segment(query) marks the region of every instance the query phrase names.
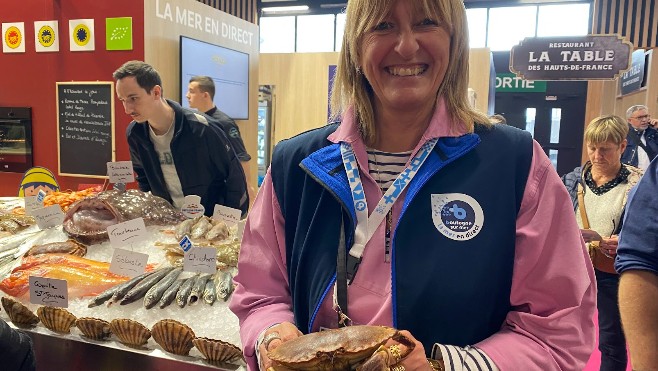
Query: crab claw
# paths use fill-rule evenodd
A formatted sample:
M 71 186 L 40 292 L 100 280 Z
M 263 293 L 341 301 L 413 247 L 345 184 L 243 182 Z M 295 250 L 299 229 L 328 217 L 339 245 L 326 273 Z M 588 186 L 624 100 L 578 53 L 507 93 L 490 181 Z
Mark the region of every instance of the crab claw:
M 399 345 L 390 345 L 392 346 L 381 345 L 364 363 L 357 367 L 357 371 L 376 371 L 389 370 L 390 367 L 398 363 L 408 355 L 415 348 L 415 344 L 412 340 L 398 333 L 390 339 L 392 339 L 400 343 Z

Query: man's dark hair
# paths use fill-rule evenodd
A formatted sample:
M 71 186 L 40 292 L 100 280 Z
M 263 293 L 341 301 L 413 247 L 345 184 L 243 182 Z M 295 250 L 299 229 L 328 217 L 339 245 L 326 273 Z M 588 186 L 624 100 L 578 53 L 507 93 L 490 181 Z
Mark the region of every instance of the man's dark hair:
M 211 100 L 214 100 L 215 90 L 215 86 L 214 82 L 211 77 L 207 76 L 194 76 L 190 79 L 190 83 L 195 82 L 199 83 L 198 84 L 199 89 L 203 92 L 206 92 L 210 94 Z
M 140 87 L 146 90 L 146 92 L 150 94 L 153 88 L 158 84 L 162 89 L 162 80 L 157 70 L 147 63 L 141 61 L 133 60 L 125 63 L 113 73 L 113 77 L 116 81 L 130 76 L 135 77 L 137 82 Z

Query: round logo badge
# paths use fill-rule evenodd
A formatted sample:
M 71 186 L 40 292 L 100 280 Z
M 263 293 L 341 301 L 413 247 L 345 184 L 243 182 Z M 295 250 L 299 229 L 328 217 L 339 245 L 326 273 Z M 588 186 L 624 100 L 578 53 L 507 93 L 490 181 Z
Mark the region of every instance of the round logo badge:
M 90 38 L 90 32 L 89 28 L 85 25 L 84 24 L 80 24 L 75 27 L 73 34 L 75 43 L 80 46 L 84 46 L 89 42 Z
M 55 40 L 55 33 L 52 27 L 45 25 L 40 28 L 38 32 L 37 38 L 40 44 L 44 47 L 48 47 L 52 46 Z
M 20 29 L 15 26 L 10 26 L 6 31 L 4 36 L 5 38 L 5 42 L 7 46 L 13 49 L 15 49 L 19 47 L 22 41 L 22 35 Z
M 438 231 L 445 236 L 453 240 L 462 241 L 474 238 L 482 229 L 484 218 L 483 212 L 479 203 L 473 197 L 460 193 L 451 193 L 447 194 L 433 194 L 431 200 L 432 215 L 433 221 Z

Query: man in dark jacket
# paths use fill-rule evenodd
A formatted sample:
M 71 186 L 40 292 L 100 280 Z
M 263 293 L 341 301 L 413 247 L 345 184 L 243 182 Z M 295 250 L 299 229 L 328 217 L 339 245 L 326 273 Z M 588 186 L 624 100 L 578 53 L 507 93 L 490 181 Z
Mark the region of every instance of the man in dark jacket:
M 29 336 L 21 332 L 10 327 L 4 320 L 0 319 L 0 369 L 11 371 L 26 371 L 35 370 L 35 360 L 33 350 L 32 342 Z
M 249 195 L 252 200 L 255 196 L 255 190 L 250 181 L 250 169 L 249 162 L 251 158 L 247 151 L 238 126 L 233 119 L 218 109 L 214 102 L 216 90 L 214 82 L 210 76 L 194 76 L 189 80 L 188 91 L 186 95 L 190 107 L 204 113 L 217 121 L 233 147 L 242 166 L 247 179 Z
M 223 131 L 217 125 L 210 125 L 207 116 L 183 108 L 176 102 L 164 99 L 161 79 L 158 73 L 152 66 L 140 61 L 128 61 L 114 72 L 113 76 L 116 81 L 117 96 L 124 106 L 125 112 L 134 119 L 127 128 L 127 139 L 134 170 L 140 189 L 166 199 L 178 208 L 182 207 L 184 195 L 199 195 L 206 215 L 212 215 L 215 204 L 222 205 L 241 210 L 243 218 L 247 213 L 249 201 L 245 176 L 235 153 Z
M 642 105 L 634 105 L 627 110 L 626 115 L 629 125 L 629 132 L 627 138 L 628 143 L 626 149 L 622 155 L 621 161 L 625 164 L 630 165 L 646 170 L 649 164 L 658 153 L 658 119 L 652 119 L 646 106 Z

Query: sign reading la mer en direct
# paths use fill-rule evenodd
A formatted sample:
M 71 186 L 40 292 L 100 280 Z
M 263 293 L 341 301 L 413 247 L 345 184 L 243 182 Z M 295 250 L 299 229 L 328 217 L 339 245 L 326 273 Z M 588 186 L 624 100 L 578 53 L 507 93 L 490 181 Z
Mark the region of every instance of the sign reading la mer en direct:
M 510 70 L 527 80 L 599 80 L 614 79 L 630 67 L 630 59 L 633 48 L 632 44 L 617 35 L 586 35 L 588 36 L 526 38 L 520 44 L 513 47 L 511 51 L 510 62 Z

